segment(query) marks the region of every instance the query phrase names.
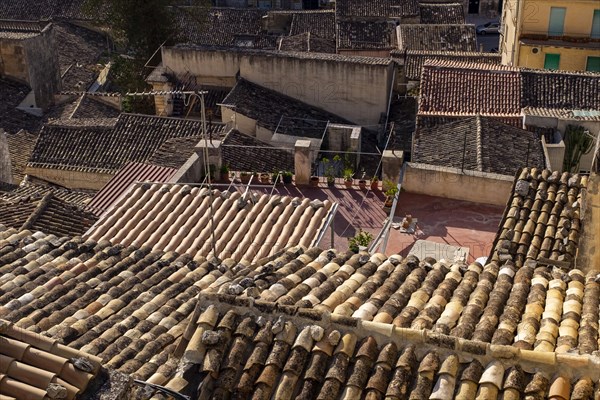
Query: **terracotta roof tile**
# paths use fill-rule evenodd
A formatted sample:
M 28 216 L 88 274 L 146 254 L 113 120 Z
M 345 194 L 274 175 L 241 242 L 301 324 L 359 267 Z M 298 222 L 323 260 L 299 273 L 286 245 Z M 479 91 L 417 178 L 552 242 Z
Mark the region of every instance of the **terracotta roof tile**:
M 282 51 L 307 52 L 336 53 L 336 45 L 334 40 L 323 39 L 314 35 L 309 32 L 303 33 L 292 36 L 285 36 L 280 38 L 278 50 Z
M 491 118 L 485 118 L 477 116 L 439 125 L 432 128 L 419 129 L 415 135 L 412 158 L 413 162 L 508 175 L 512 176 L 524 166 L 534 166 L 541 169 L 546 165 L 540 138 L 537 134 L 498 122 Z M 443 146 L 444 152 L 439 152 L 440 146 Z
M 167 139 L 178 137 L 197 136 L 202 130 L 201 121 L 131 114 L 121 114 L 118 119 L 107 121 L 108 125 L 96 120 L 91 121 L 92 126 L 86 126 L 84 118 L 57 121 L 44 127 L 31 157 L 29 165 L 35 167 L 58 168 L 92 171 L 106 171 L 115 172 L 127 162 L 142 162 L 149 158 Z M 208 124 L 210 131 L 215 135 L 223 133 L 225 126 L 221 124 Z
M 292 18 L 289 35 L 293 36 L 306 33 L 309 33 L 323 39 L 330 40 L 335 40 L 336 35 L 335 28 L 335 15 L 333 10 L 308 10 L 300 12 L 291 12 Z
M 38 0 L 34 0 L 24 3 L 18 0 L 4 0 L 0 6 L 0 18 L 12 20 L 30 20 L 35 21 L 53 19 L 90 19 L 91 16 L 85 14 L 83 6 L 84 2 L 80 0 L 54 1 Z
M 61 394 L 61 398 L 72 399 L 84 392 L 89 384 L 99 372 L 101 367 L 101 359 L 67 347 L 54 340 L 17 327 L 8 321 L 0 320 L 0 397 L 5 398 L 55 398 L 56 394 Z
M 375 0 L 367 2 L 359 0 L 338 0 L 336 3 L 336 15 L 339 17 L 382 17 L 386 18 L 391 17 L 407 17 L 419 15 L 419 5 L 418 1 L 408 0 Z
M 287 149 L 277 148 L 269 144 L 260 141 L 253 137 L 244 134 L 236 130 L 232 130 L 222 142 L 222 157 L 224 164 L 228 166 L 230 170 L 236 171 L 259 172 L 267 172 L 290 171 L 294 171 L 294 154 Z
M 167 139 L 160 147 L 155 150 L 148 160 L 148 164 L 151 164 L 165 167 L 179 169 L 195 152 L 194 147 L 202 140 L 202 136 L 190 136 L 188 137 Z
M 476 45 L 476 34 L 474 25 L 452 24 L 403 24 L 398 27 L 398 46 L 400 50 L 418 50 L 441 51 L 450 51 L 473 52 L 477 50 Z
M 471 52 L 439 51 L 415 50 L 409 50 L 406 52 L 405 69 L 406 77 L 411 80 L 420 80 L 423 66 L 426 60 L 430 59 L 443 60 L 454 60 L 459 61 L 481 63 L 500 64 L 500 55 L 491 53 Z
M 80 208 L 84 208 L 89 203 L 95 192 L 93 191 L 73 190 L 55 186 L 38 184 L 29 182 L 24 182 L 19 186 L 3 192 L 0 192 L 0 199 L 9 202 L 13 202 L 31 199 L 35 200 L 40 199 L 45 195 L 50 192 L 58 199 L 66 203 Z
M 20 184 L 23 180 L 25 176 L 25 168 L 35 145 L 37 139 L 37 135 L 31 134 L 26 131 L 22 130 L 14 134 L 8 134 L 7 136 L 13 179 L 13 183 Z
M 97 215 L 100 215 L 107 210 L 123 195 L 128 192 L 129 188 L 136 182 L 167 182 L 178 170 L 173 168 L 150 164 L 140 163 L 128 163 L 99 191 L 95 195 L 87 204 L 86 210 L 90 211 Z M 192 148 L 197 142 L 190 143 Z
M 10 133 L 16 133 L 24 129 L 30 132 L 37 131 L 42 121 L 41 117 L 36 117 L 32 115 L 16 109 L 25 98 L 31 90 L 27 85 L 0 76 L 0 127 Z
M 212 255 L 211 221 L 207 210 L 211 209 L 214 213 L 216 251 L 215 256 L 250 262 L 258 260 L 289 247 L 299 245 L 306 247 L 311 246 L 333 205 L 328 200 L 324 203 L 279 196 L 244 196 L 238 192 L 212 192 L 205 188 L 194 188 L 184 185 L 166 185 L 145 183 L 133 186 L 127 196 L 123 196 L 86 236 L 94 240 L 107 240 L 125 245 L 148 246 L 157 251 L 175 251 L 180 254 L 186 253 L 193 257 Z
M 344 49 L 362 50 L 367 49 L 390 49 L 394 47 L 393 39 L 395 35 L 395 25 L 386 21 L 352 20 L 341 20 L 336 23 L 337 33 L 337 49 Z

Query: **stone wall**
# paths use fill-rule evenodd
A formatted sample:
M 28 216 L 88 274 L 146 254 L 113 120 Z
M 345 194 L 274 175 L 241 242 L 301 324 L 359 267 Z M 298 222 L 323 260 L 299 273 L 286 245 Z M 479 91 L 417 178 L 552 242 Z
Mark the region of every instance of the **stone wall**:
M 326 58 L 277 54 L 270 52 L 235 50 L 222 50 L 203 48 L 186 48 L 162 47 L 163 66 L 179 76 L 187 72 L 198 77 L 199 82 L 209 85 L 233 86 L 238 75 L 252 82 L 330 112 L 360 125 L 378 125 L 381 114 L 387 111 L 391 87 L 395 71 L 394 63 L 384 64 L 362 60 L 349 61 L 346 57 L 332 55 Z
M 441 167 L 431 165 L 412 163 L 407 163 L 402 187 L 408 192 L 467 201 L 494 205 L 505 206 L 511 193 L 514 177 L 510 176 L 472 171 L 461 171 L 457 169 Z

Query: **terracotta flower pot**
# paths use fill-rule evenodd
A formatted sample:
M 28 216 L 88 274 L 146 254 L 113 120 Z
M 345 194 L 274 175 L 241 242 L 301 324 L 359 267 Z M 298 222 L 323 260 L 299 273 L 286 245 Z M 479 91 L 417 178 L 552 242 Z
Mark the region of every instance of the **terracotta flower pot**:
M 359 180 L 358 185 L 360 190 L 365 190 L 366 188 L 366 180 L 361 180 L 363 179 Z
M 309 185 L 314 187 L 318 187 L 319 183 L 319 177 L 315 176 L 312 176 L 309 181 Z
M 346 188 L 351 189 L 353 186 L 353 180 L 344 180 L 344 185 L 345 183 Z

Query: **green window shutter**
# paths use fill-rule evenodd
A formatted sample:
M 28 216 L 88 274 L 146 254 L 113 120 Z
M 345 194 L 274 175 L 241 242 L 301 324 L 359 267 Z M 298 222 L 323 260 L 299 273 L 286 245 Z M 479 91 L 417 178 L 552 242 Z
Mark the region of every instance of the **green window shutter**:
M 594 38 L 600 38 L 600 9 L 598 10 L 594 10 L 592 24 L 591 37 Z
M 599 72 L 600 72 L 600 57 L 596 57 L 588 56 L 587 62 L 586 71 Z
M 562 36 L 564 31 L 564 23 L 566 12 L 566 8 L 562 7 L 551 7 L 549 24 L 548 33 L 549 36 Z
M 553 70 L 557 70 L 559 69 L 560 59 L 560 54 L 546 54 L 545 57 L 544 68 L 547 69 Z

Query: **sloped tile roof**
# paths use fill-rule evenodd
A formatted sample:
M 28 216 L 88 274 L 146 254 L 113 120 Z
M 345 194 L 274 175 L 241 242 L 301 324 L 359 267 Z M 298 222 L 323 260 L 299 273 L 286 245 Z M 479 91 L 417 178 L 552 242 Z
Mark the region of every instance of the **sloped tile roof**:
M 420 24 L 465 24 L 465 18 L 463 5 L 460 3 L 419 3 L 420 13 Z
M 395 26 L 385 21 L 351 20 L 341 20 L 336 23 L 337 31 L 337 49 L 354 49 L 358 50 L 369 49 L 390 49 L 393 47 L 392 42 L 392 37 Z
M 0 398 L 5 399 L 39 399 L 56 398 L 57 394 L 63 395 L 65 399 L 73 399 L 77 396 L 82 394 L 98 374 L 101 368 L 101 360 L 91 355 L 70 348 L 59 343 L 55 340 L 18 327 L 8 321 L 0 320 Z
M 508 116 L 516 116 L 521 114 L 521 75 L 518 69 L 501 65 L 472 63 L 442 60 L 427 60 L 424 65 L 421 80 L 421 96 L 419 106 L 419 114 L 440 113 L 449 114 L 492 114 Z
M 523 168 L 517 176 L 511 197 L 500 225 L 500 230 L 494 248 L 493 259 L 498 261 L 513 260 L 519 267 L 528 260 L 548 260 L 562 262 L 570 266 L 576 254 L 582 227 L 582 197 L 587 185 L 588 177 L 575 174 L 552 172 L 545 170 Z
M 493 119 L 476 116 L 437 126 L 417 130 L 414 141 L 414 150 L 412 157 L 413 162 L 470 170 L 508 175 L 512 176 L 524 166 L 545 168 L 544 154 L 539 136 L 531 132 L 498 122 Z
M 300 309 L 271 307 L 264 303 L 239 301 L 231 296 L 212 296 L 205 299 L 202 311 L 193 323 L 175 376 L 170 380 L 161 373 L 155 374 L 149 379 L 187 395 L 197 394 L 202 397 L 267 399 L 273 398 L 322 399 L 411 399 L 496 398 L 502 393 L 505 398 L 562 398 L 586 398 L 578 395 L 597 391 L 598 373 L 580 372 L 573 374 L 560 372 L 559 363 L 567 363 L 572 366 L 579 362 L 591 368 L 593 361 L 585 356 L 571 362 L 567 361 L 569 356 L 555 355 L 554 360 L 545 364 L 535 359 L 535 355 L 507 346 L 499 346 L 490 351 L 479 343 L 431 333 L 363 322 L 351 322 Z M 199 387 L 191 378 L 195 373 L 203 382 Z M 503 350 L 511 354 L 509 359 L 502 357 Z
M 522 112 L 526 115 L 548 117 L 586 121 L 600 121 L 600 110 L 592 111 L 555 108 L 536 107 L 525 107 Z
M 405 73 L 407 78 L 411 80 L 420 80 L 421 78 L 422 68 L 426 60 L 430 59 L 462 62 L 466 62 L 500 64 L 501 58 L 499 54 L 490 53 L 472 52 L 437 51 L 422 50 L 406 50 L 405 65 Z
M 45 27 L 49 25 L 47 22 L 38 22 L 18 21 L 4 20 L 0 19 L 0 39 L 21 40 L 32 38 L 39 35 Z
M 8 134 L 7 137 L 9 152 L 11 160 L 11 164 L 13 179 L 13 183 L 17 184 L 17 185 L 21 183 L 25 176 L 25 167 L 31 155 L 37 139 L 37 135 L 31 134 L 23 130 L 22 130 L 14 134 Z
M 267 143 L 262 142 L 255 138 L 244 134 L 236 130 L 232 130 L 227 136 L 222 143 L 222 156 L 224 164 L 234 171 L 263 172 L 294 171 L 294 153 L 287 149 L 277 148 Z
M 442 51 L 461 51 L 472 52 L 477 50 L 476 33 L 474 25 L 455 24 L 403 24 L 398 27 L 398 46 L 400 50 L 419 50 Z
M 89 95 L 84 93 L 80 96 L 74 109 L 69 118 L 82 118 L 86 119 L 95 118 L 118 118 L 121 113 L 121 111 L 114 106 L 106 102 L 103 102 L 100 96 Z
M 67 91 L 75 90 L 78 91 L 87 91 L 90 86 L 97 78 L 103 66 L 98 64 L 101 55 L 106 49 L 107 43 L 106 39 L 102 34 L 66 22 L 54 23 L 55 37 L 62 80 L 62 90 Z
M 28 229 L 37 230 L 61 236 L 71 236 L 80 235 L 87 231 L 97 219 L 94 215 L 59 199 L 50 192 L 39 198 L 33 198 L 35 197 L 23 198 L 10 202 L 0 201 L 0 223 L 18 229 Z
M 369 1 L 355 0 L 336 0 L 336 14 L 339 18 L 348 17 L 401 17 L 416 16 L 419 12 L 419 3 L 415 0 L 373 0 Z
M 85 236 L 93 240 L 108 240 L 116 244 L 146 246 L 157 251 L 175 251 L 181 254 L 185 253 L 195 257 L 212 255 L 212 226 L 213 221 L 218 257 L 253 262 L 283 249 L 300 244 L 306 248 L 312 245 L 333 206 L 330 201 L 321 202 L 281 196 L 255 195 L 243 195 L 239 192 L 221 192 L 185 185 L 145 184 L 137 184 L 113 206 Z M 209 217 L 212 209 L 214 220 Z
M 136 182 L 146 182 L 150 181 L 159 183 L 166 182 L 177 172 L 177 169 L 163 166 L 155 165 L 151 163 L 132 163 L 127 164 L 99 191 L 98 191 L 87 205 L 86 210 L 93 212 L 96 215 L 100 215 L 107 210 L 123 195 L 128 192 L 129 188 Z M 191 147 L 193 152 L 193 147 L 197 141 Z
M 256 120 L 261 126 L 265 127 L 273 132 L 277 131 L 281 133 L 304 137 L 323 137 L 328 121 L 334 123 L 349 123 L 340 117 L 277 92 L 258 85 L 244 79 L 240 79 L 232 90 L 223 101 L 223 105 L 234 107 L 236 112 Z M 285 116 L 285 123 L 281 124 L 281 118 Z
M 261 19 L 267 12 L 263 10 L 246 8 L 213 8 L 202 11 L 184 7 L 176 7 L 175 14 L 183 37 L 183 41 L 199 45 L 230 46 L 237 46 L 255 48 L 265 48 L 274 49 L 276 45 L 276 37 L 269 39 L 268 35 L 262 33 Z M 249 47 L 248 40 L 252 40 Z
M 189 137 L 168 139 L 152 154 L 148 160 L 148 164 L 152 164 L 160 166 L 178 169 L 195 153 L 195 146 L 202 140 L 202 136 L 191 136 Z
M 307 10 L 302 12 L 292 12 L 292 20 L 289 35 L 293 36 L 306 33 L 310 33 L 324 39 L 335 40 L 336 35 L 335 28 L 335 14 L 333 10 Z
M 72 19 L 87 20 L 91 18 L 91 15 L 87 15 L 83 7 L 85 1 L 81 0 L 30 0 L 26 1 L 18 0 L 3 0 L 0 4 L 0 19 L 19 20 L 26 20 L 35 21 L 53 19 Z
M 92 120 L 92 126 L 86 126 L 86 119 L 59 120 L 45 126 L 41 132 L 29 164 L 34 167 L 71 169 L 75 170 L 115 172 L 128 162 L 144 162 L 168 139 L 178 137 L 197 136 L 202 130 L 202 121 L 132 114 L 121 114 L 118 119 L 105 121 Z M 225 132 L 224 124 L 208 124 L 209 131 L 216 137 Z
M 523 82 L 523 105 L 531 107 L 578 109 L 585 110 L 591 109 L 600 111 L 600 73 L 573 72 L 569 71 L 553 71 L 521 69 L 521 73 Z
M 24 199 L 40 199 L 45 195 L 50 192 L 58 199 L 72 205 L 80 208 L 84 208 L 92 198 L 95 192 L 93 191 L 72 190 L 56 186 L 45 185 L 28 182 L 24 182 L 19 186 L 7 191 L 0 192 L 0 200 L 11 202 L 18 201 Z
M 278 49 L 281 51 L 306 52 L 333 53 L 336 53 L 336 44 L 334 40 L 323 39 L 314 35 L 309 32 L 303 33 L 292 36 L 285 36 L 281 37 Z
M 0 128 L 10 133 L 18 133 L 22 128 L 30 132 L 35 132 L 41 125 L 42 119 L 16 109 L 31 90 L 27 85 L 0 76 Z

